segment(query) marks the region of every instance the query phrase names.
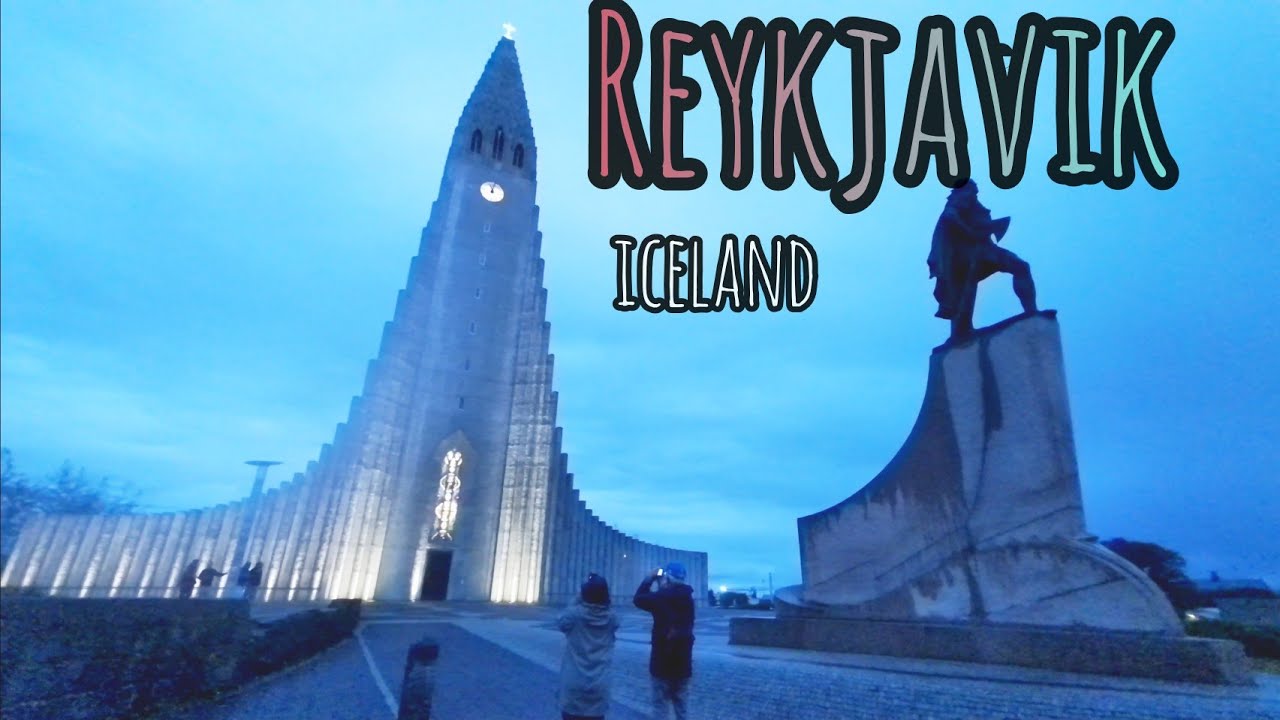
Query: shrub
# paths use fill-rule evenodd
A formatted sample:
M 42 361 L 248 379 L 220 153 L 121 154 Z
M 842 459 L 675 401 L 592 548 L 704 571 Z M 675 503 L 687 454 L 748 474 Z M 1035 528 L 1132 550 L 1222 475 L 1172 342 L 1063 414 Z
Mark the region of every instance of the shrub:
M 1258 658 L 1280 659 L 1280 628 L 1252 626 L 1212 620 L 1199 620 L 1185 622 L 1188 634 L 1197 637 L 1235 640 L 1242 644 L 1247 655 Z
M 270 623 L 261 623 L 242 664 L 240 673 L 247 677 L 266 675 L 319 653 L 351 635 L 359 622 L 360 600 L 334 600 L 326 610 L 315 609 L 293 614 Z

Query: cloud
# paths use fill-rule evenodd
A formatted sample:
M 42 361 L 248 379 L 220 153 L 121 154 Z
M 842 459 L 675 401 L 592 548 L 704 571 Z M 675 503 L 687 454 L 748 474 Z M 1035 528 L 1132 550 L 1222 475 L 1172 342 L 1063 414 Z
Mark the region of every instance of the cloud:
M 0 334 L 0 383 L 4 388 L 4 401 L 0 409 L 4 445 L 14 448 L 17 461 L 28 473 L 39 473 L 65 460 L 88 467 L 92 473 L 122 479 L 144 491 L 143 504 L 166 509 L 181 509 L 229 501 L 247 494 L 250 473 L 240 466 L 241 456 L 263 447 L 286 450 L 287 469 L 299 470 L 319 446 L 304 441 L 309 423 L 288 407 L 263 407 L 251 412 L 216 383 L 174 387 L 163 380 L 148 380 L 130 371 L 131 361 L 114 351 L 7 332 Z

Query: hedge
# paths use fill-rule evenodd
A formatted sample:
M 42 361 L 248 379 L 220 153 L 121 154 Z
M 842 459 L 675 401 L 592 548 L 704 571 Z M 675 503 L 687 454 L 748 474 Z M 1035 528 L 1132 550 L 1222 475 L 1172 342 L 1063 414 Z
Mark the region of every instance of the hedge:
M 1234 640 L 1240 642 L 1244 647 L 1246 653 L 1249 657 L 1280 659 L 1280 628 L 1245 625 L 1214 620 L 1185 621 L 1187 632 L 1190 636 Z

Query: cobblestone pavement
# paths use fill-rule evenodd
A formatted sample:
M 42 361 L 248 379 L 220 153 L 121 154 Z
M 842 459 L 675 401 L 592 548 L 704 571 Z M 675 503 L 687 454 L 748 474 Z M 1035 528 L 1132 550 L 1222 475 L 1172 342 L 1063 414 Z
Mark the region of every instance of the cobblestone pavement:
M 1280 719 L 1280 677 L 1260 675 L 1257 688 L 1232 688 L 1089 676 L 966 664 L 774 649 L 732 647 L 727 644 L 729 611 L 701 611 L 690 702 L 691 717 L 701 720 L 877 718 L 1053 720 L 1078 718 L 1223 720 Z M 558 718 L 554 695 L 564 639 L 552 626 L 555 610 L 540 608 L 451 605 L 447 606 L 369 606 L 358 640 L 344 643 L 301 667 L 260 682 L 219 703 L 184 709 L 181 717 L 199 720 L 393 718 L 407 647 L 425 635 L 438 639 L 441 649 L 432 717 L 440 720 Z M 648 697 L 648 627 L 646 614 L 625 608 L 614 663 L 613 706 L 609 717 L 629 720 L 646 716 Z

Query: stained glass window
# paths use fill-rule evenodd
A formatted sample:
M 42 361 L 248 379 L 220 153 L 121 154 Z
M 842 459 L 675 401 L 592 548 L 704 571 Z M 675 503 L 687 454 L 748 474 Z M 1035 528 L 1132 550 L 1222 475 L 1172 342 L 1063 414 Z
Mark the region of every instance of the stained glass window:
M 432 539 L 440 539 L 452 540 L 452 533 L 457 516 L 460 485 L 459 469 L 462 463 L 462 454 L 456 450 L 451 450 L 446 454 L 442 464 L 442 473 L 438 489 L 434 528 Z

